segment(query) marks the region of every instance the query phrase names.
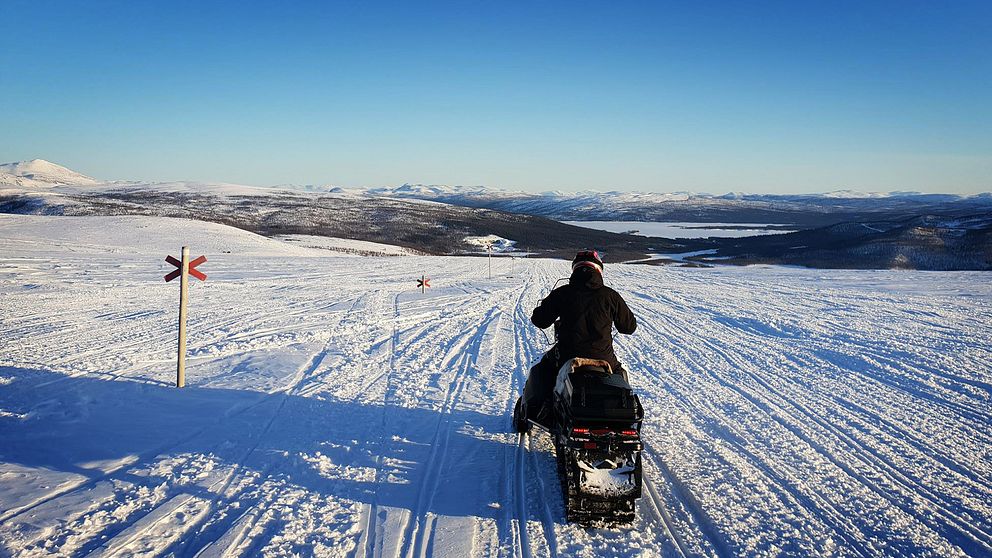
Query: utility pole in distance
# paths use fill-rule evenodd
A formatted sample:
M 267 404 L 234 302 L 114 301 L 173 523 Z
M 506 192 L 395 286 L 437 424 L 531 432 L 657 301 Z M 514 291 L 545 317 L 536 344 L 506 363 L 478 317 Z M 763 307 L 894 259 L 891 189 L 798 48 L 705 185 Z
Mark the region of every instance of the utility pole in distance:
M 489 241 L 486 246 L 488 253 L 488 258 L 489 278 L 491 281 L 492 277 L 492 261 L 493 243 Z

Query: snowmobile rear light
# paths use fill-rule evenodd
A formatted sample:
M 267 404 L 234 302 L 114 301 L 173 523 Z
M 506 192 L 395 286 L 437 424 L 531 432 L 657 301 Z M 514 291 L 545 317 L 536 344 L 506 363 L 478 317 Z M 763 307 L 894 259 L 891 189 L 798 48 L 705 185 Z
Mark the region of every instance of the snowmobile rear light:
M 625 436 L 637 436 L 638 432 L 635 430 L 629 429 L 631 430 L 624 430 L 620 433 Z
M 590 433 L 590 429 L 588 428 L 573 428 L 572 430 L 573 434 L 588 434 Z

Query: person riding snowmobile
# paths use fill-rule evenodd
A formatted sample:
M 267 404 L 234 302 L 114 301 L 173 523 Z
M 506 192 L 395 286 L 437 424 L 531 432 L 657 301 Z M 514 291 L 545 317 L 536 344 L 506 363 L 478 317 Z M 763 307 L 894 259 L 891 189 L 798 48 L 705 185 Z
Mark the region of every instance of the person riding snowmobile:
M 570 358 L 579 357 L 606 360 L 614 370 L 627 376 L 614 352 L 612 330 L 614 324 L 620 334 L 632 334 L 637 327 L 636 319 L 619 293 L 603 284 L 603 263 L 596 250 L 579 251 L 572 261 L 572 271 L 568 284 L 554 290 L 533 310 L 531 322 L 542 329 L 556 324 L 558 343 L 530 370 L 524 389 L 522 401 L 527 417 L 545 425 L 550 415 L 550 400 L 560 366 Z

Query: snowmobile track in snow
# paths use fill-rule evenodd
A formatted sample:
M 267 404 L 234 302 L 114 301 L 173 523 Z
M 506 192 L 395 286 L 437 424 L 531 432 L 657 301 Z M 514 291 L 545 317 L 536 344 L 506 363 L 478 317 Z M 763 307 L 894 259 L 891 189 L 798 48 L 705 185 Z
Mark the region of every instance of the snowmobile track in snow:
M 680 556 L 684 558 L 688 558 L 690 553 L 678 532 L 673 520 L 665 505 L 664 501 L 660 496 L 656 487 L 648 475 L 644 475 L 642 482 L 642 498 L 646 499 L 650 506 L 641 505 L 638 509 L 643 510 L 646 506 L 650 509 L 652 513 L 664 527 L 666 533 L 671 539 Z M 642 460 L 646 466 L 648 463 L 655 464 L 648 458 L 649 451 L 645 445 L 642 451 Z
M 552 448 L 546 434 L 513 434 L 509 417 L 530 365 L 547 349 L 543 335 L 529 323 L 529 312 L 567 269 L 565 262 L 519 261 L 515 276 L 486 279 L 484 259 L 462 258 L 257 257 L 246 263 L 233 255 L 210 256 L 217 271 L 192 294 L 188 390 L 171 389 L 174 359 L 174 285 L 161 284 L 159 257 L 81 254 L 64 251 L 32 255 L 0 273 L 0 387 L 0 554 L 21 556 L 142 554 L 200 558 L 300 554 L 412 558 L 467 555 L 495 557 L 812 555 L 870 557 L 893 555 L 985 556 L 992 553 L 992 470 L 989 461 L 992 390 L 992 289 L 985 274 L 829 271 L 769 268 L 686 269 L 607 265 L 607 282 L 625 296 L 641 323 L 634 337 L 618 336 L 616 347 L 645 406 L 643 491 L 631 529 L 586 529 L 564 522 Z M 435 277 L 432 291 L 414 291 L 411 279 L 426 270 Z
M 263 440 L 268 434 L 290 396 L 295 395 L 305 383 L 319 367 L 330 351 L 330 342 L 312 357 L 310 361 L 292 381 L 292 385 L 284 389 L 276 408 L 260 433 L 255 443 L 236 462 L 240 464 L 247 462 Z M 231 486 L 235 478 L 243 474 L 243 467 L 237 465 L 228 475 L 220 489 L 213 493 L 213 496 L 209 502 L 207 512 L 202 514 L 204 522 L 214 515 L 218 508 L 221 499 Z M 196 542 L 197 536 L 184 541 L 179 555 L 184 556 L 190 555 L 189 549 L 198 547 L 197 554 L 217 540 Z M 200 530 L 203 526 L 203 522 L 199 522 L 190 528 Z M 263 477 L 267 475 L 268 470 L 264 470 L 259 474 Z M 217 538 L 222 537 L 227 530 L 223 530 Z
M 477 355 L 484 335 L 494 323 L 498 325 L 502 313 L 497 309 L 493 309 L 476 331 L 465 335 L 469 338 L 458 352 L 462 354 L 454 380 L 439 411 L 439 419 L 430 444 L 431 450 L 424 471 L 426 484 L 422 484 L 418 494 L 416 507 L 412 514 L 413 521 L 408 521 L 403 537 L 402 555 L 417 558 L 424 556 L 431 539 L 435 522 L 434 518 L 428 516 L 427 509 L 435 495 L 442 476 L 451 430 L 451 410 L 458 403 L 468 374 L 476 366 L 472 361 L 473 355 Z

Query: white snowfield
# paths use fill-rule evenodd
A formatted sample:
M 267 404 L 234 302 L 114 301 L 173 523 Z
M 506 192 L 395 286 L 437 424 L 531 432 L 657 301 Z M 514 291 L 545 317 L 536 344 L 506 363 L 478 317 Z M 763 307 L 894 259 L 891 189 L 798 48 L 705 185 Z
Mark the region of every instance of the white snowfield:
M 587 529 L 565 522 L 549 437 L 511 434 L 510 413 L 529 366 L 546 348 L 545 338 L 529 321 L 530 311 L 568 267 L 563 261 L 533 260 L 494 262 L 494 279 L 488 281 L 485 259 L 469 257 L 343 257 L 222 227 L 163 219 L 0 217 L 0 556 L 497 556 L 992 556 L 992 284 L 987 273 L 825 271 L 766 267 L 697 269 L 606 264 L 606 281 L 623 294 L 640 321 L 635 335 L 617 339 L 617 348 L 646 409 L 643 495 L 632 527 Z M 161 280 L 172 267 L 162 260 L 185 244 L 206 257 L 207 282 L 190 284 L 188 388 L 174 389 L 178 285 Z M 414 281 L 426 270 L 433 288 L 421 295 Z

